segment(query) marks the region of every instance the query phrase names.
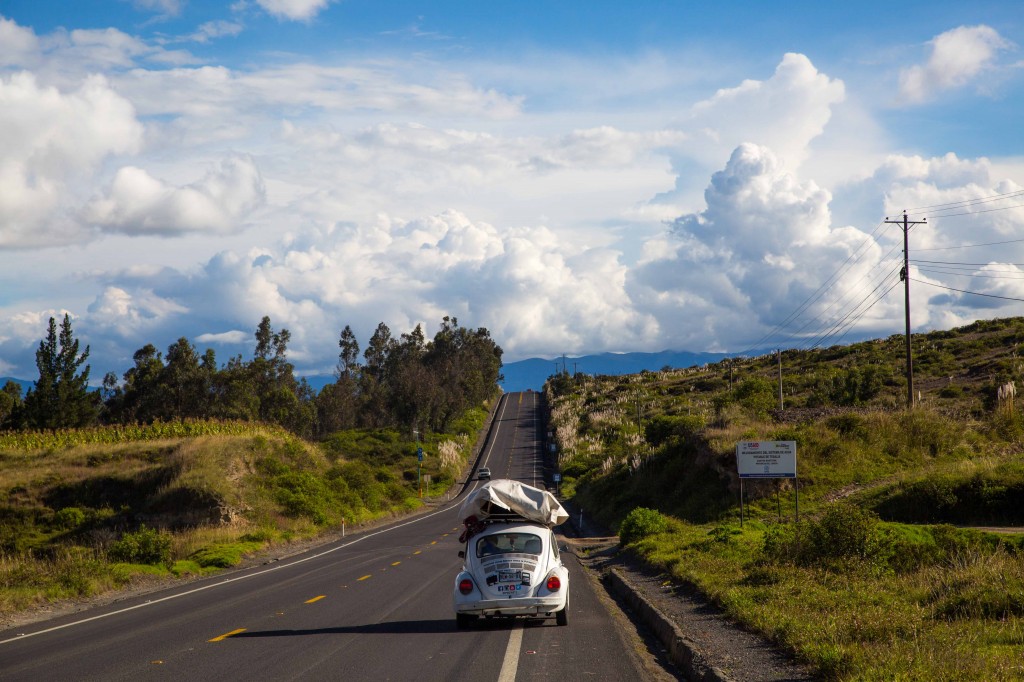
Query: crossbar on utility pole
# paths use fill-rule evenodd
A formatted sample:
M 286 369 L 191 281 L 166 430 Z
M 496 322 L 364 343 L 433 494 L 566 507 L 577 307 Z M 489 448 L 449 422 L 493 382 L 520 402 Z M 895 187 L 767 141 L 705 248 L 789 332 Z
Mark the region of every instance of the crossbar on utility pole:
M 919 221 L 909 221 L 905 210 L 901 220 L 890 220 L 886 218 L 885 223 L 902 225 L 904 245 L 904 261 L 900 276 L 905 285 L 905 322 L 906 326 L 905 341 L 907 384 L 907 407 L 910 411 L 914 406 L 914 397 L 911 340 L 910 286 L 909 269 L 909 245 L 908 235 L 910 227 L 919 224 L 926 224 L 926 218 Z

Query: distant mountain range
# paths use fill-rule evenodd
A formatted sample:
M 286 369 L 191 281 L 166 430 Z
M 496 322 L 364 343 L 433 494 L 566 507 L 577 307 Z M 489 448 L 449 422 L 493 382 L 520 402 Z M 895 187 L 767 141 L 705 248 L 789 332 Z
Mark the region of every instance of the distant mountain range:
M 645 370 L 656 371 L 666 367 L 683 368 L 718 362 L 725 358 L 737 356 L 729 353 L 698 353 L 666 350 L 652 353 L 635 352 L 625 353 L 608 353 L 580 356 L 567 356 L 547 359 L 541 358 L 532 358 L 504 364 L 502 368 L 504 379 L 500 386 L 507 392 L 523 391 L 528 389 L 540 390 L 547 379 L 558 371 L 567 371 L 571 374 L 580 373 L 591 375 L 613 375 L 634 374 Z M 337 379 L 333 374 L 323 375 L 309 375 L 305 378 L 316 392 Z M 35 382 L 0 376 L 0 387 L 10 379 L 21 385 L 24 393 Z
M 549 359 L 533 358 L 505 364 L 502 369 L 504 380 L 501 385 L 507 393 L 529 389 L 540 390 L 547 379 L 557 372 L 567 371 L 571 374 L 579 373 L 591 375 L 613 375 L 634 374 L 645 370 L 656 371 L 666 367 L 675 368 L 686 368 L 715 362 L 737 355 L 725 353 L 699 353 L 667 350 L 653 353 L 634 352 L 626 353 L 608 353 L 575 357 L 567 356 Z
M 718 362 L 727 357 L 737 357 L 736 353 L 700 353 L 667 350 L 659 352 L 648 353 L 640 352 L 617 353 L 549 358 L 532 358 L 504 364 L 501 370 L 505 380 L 500 384 L 505 392 L 523 391 L 529 389 L 540 391 L 546 380 L 557 371 L 563 371 L 563 366 L 570 374 L 581 373 L 592 375 L 611 375 L 634 374 L 645 370 L 656 371 L 665 367 L 683 368 Z M 327 384 L 335 382 L 336 378 L 333 374 L 308 375 L 304 377 L 314 390 L 319 391 Z M 753 351 L 745 355 L 758 355 L 762 351 Z

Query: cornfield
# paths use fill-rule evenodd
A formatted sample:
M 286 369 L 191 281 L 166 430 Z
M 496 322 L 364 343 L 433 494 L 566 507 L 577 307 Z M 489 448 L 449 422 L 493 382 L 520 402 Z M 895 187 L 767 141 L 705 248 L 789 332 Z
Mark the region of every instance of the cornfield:
M 82 429 L 63 429 L 51 431 L 13 431 L 0 433 L 0 450 L 27 452 L 53 450 L 92 444 L 119 444 L 132 442 L 216 435 L 230 435 L 251 436 L 260 435 L 292 438 L 283 428 L 258 422 L 206 420 L 185 420 L 170 422 L 156 422 L 146 425 L 115 425 Z

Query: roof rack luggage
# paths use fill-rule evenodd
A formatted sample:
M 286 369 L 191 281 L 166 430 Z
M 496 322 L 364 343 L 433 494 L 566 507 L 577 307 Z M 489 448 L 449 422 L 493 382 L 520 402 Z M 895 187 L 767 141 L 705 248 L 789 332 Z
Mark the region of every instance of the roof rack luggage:
M 507 479 L 497 479 L 489 482 L 471 493 L 462 504 L 460 514 L 466 527 L 459 539 L 464 542 L 473 535 L 482 531 L 488 523 L 501 522 L 522 522 L 542 525 L 551 528 L 568 520 L 568 514 L 558 501 L 551 493 L 520 482 Z

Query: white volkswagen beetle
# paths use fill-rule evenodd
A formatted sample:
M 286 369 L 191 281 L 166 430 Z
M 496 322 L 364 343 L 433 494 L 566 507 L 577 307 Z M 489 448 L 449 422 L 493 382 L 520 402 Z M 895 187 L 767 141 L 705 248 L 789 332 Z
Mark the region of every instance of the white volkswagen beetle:
M 467 529 L 462 538 L 466 544 L 460 555 L 465 560 L 462 569 L 456 577 L 453 592 L 453 604 L 458 628 L 466 628 L 479 617 L 510 617 L 555 618 L 558 625 L 568 625 L 569 575 L 560 558 L 557 543 L 552 527 L 568 518 L 563 509 L 551 494 L 514 481 L 496 480 L 475 491 L 462 506 Z

